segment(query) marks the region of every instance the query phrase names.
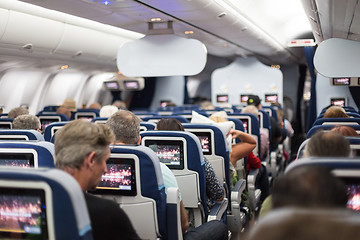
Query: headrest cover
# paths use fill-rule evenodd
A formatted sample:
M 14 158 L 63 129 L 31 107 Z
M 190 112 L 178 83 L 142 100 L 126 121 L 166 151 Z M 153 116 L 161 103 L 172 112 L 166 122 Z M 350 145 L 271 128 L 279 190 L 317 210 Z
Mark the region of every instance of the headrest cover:
M 192 111 L 192 116 L 191 123 L 204 123 L 213 125 L 217 127 L 221 130 L 223 134 L 225 139 L 226 139 L 228 144 L 227 145 L 228 150 L 231 150 L 231 144 L 232 138 L 230 134 L 227 138 L 227 135 L 231 129 L 232 128 L 234 127 L 234 122 L 231 121 L 223 122 L 218 123 L 198 113 L 194 111 Z

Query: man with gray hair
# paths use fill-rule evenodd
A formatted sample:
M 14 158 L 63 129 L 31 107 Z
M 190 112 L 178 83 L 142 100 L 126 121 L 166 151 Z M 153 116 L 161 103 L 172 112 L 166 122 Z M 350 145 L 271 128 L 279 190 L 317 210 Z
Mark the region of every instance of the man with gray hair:
M 31 115 L 19 115 L 13 120 L 12 127 L 14 129 L 31 129 L 35 130 L 40 131 L 41 127 L 41 125 L 40 121 L 37 116 Z
M 71 175 L 76 179 L 84 193 L 92 225 L 93 235 L 95 240 L 108 239 L 140 239 L 134 229 L 128 217 L 118 204 L 110 200 L 100 198 L 85 192 L 88 190 L 95 190 L 98 184 L 101 180 L 102 175 L 107 172 L 107 167 L 106 162 L 110 155 L 110 150 L 109 146 L 114 140 L 114 134 L 106 125 L 92 123 L 82 119 L 78 119 L 70 122 L 57 131 L 55 139 L 55 166 L 65 171 Z
M 140 118 L 130 111 L 125 110 L 121 110 L 111 115 L 111 116 L 106 123 L 106 124 L 114 133 L 116 140 L 116 142 L 118 142 L 126 144 L 131 144 L 135 145 L 140 144 Z
M 14 119 L 18 116 L 22 115 L 26 115 L 30 113 L 29 112 L 27 108 L 23 107 L 18 107 L 11 109 L 9 113 L 8 114 L 8 118 L 12 118 Z

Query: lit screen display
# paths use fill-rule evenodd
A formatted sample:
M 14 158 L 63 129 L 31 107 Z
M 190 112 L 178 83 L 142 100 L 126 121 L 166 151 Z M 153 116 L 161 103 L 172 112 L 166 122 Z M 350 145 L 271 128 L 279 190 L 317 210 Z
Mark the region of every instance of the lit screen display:
M 341 106 L 341 107 L 345 106 L 345 98 L 331 98 L 331 105 L 337 106 Z
M 105 84 L 106 89 L 111 90 L 117 90 L 121 89 L 119 87 L 119 85 L 117 81 L 111 81 L 107 82 L 104 82 Z
M 265 94 L 265 102 L 270 103 L 274 103 L 278 102 L 278 95 L 276 94 Z
M 165 164 L 171 169 L 183 169 L 184 167 L 184 161 L 183 142 L 181 141 L 176 140 L 172 141 L 168 140 L 145 140 L 145 146 L 146 146 L 152 149 L 157 155 L 160 161 L 161 162 Z
M 34 167 L 34 155 L 31 153 L 0 153 L 0 166 L 13 167 L 20 167 L 27 168 Z
M 212 155 L 211 134 L 210 132 L 192 132 L 194 134 L 199 138 L 201 145 L 203 154 L 206 155 Z M 191 130 L 192 129 L 187 129 L 187 130 L 191 132 Z
M 244 129 L 244 132 L 249 133 L 248 128 L 248 119 L 239 119 L 242 121 Z
M 344 77 L 346 78 L 333 78 L 333 85 L 350 85 L 350 78 L 348 77 Z
M 247 103 L 248 97 L 250 96 L 246 95 L 240 95 L 240 102 L 243 103 Z
M 54 122 L 59 122 L 60 120 L 61 119 L 45 118 L 40 118 L 41 128 L 41 130 L 45 130 L 45 128 L 49 125 Z
M 347 191 L 348 197 L 347 207 L 356 211 L 360 211 L 360 180 L 355 178 L 343 178 L 344 181 L 347 187 Z
M 229 100 L 229 96 L 227 95 L 217 95 L 217 102 L 220 103 L 228 103 Z
M 124 81 L 124 85 L 126 90 L 137 90 L 139 89 L 139 85 L 138 81 Z
M 45 193 L 43 190 L 37 189 L 0 188 L 0 239 L 36 239 L 43 240 L 48 239 L 45 198 Z
M 133 159 L 123 158 L 111 158 L 107 160 L 107 168 L 108 172 L 103 175 L 99 184 L 97 188 L 97 192 L 125 195 L 136 196 L 136 182 L 135 167 L 135 163 Z

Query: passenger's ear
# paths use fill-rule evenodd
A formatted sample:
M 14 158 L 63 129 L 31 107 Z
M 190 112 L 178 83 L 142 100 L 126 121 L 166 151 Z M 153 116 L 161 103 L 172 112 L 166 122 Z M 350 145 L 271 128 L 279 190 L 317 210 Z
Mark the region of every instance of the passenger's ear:
M 92 152 L 87 156 L 85 160 L 86 164 L 89 168 L 91 168 L 95 165 L 96 161 L 96 152 L 94 151 Z
M 141 136 L 139 135 L 138 143 L 136 144 L 140 145 L 141 141 Z

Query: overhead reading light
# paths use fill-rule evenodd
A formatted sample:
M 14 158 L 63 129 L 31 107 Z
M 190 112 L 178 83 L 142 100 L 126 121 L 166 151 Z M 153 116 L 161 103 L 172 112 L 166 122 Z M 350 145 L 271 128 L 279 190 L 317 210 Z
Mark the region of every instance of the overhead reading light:
M 59 68 L 62 70 L 70 68 L 69 67 L 69 65 L 64 65 Z
M 154 22 L 158 22 L 163 20 L 160 18 L 151 18 L 151 20 L 149 21 Z
M 103 0 L 105 1 L 101 1 L 100 3 L 106 5 L 106 6 L 113 3 L 114 2 L 112 2 L 108 0 Z
M 183 33 L 188 34 L 194 34 L 194 31 L 189 30 L 191 31 L 186 31 Z

